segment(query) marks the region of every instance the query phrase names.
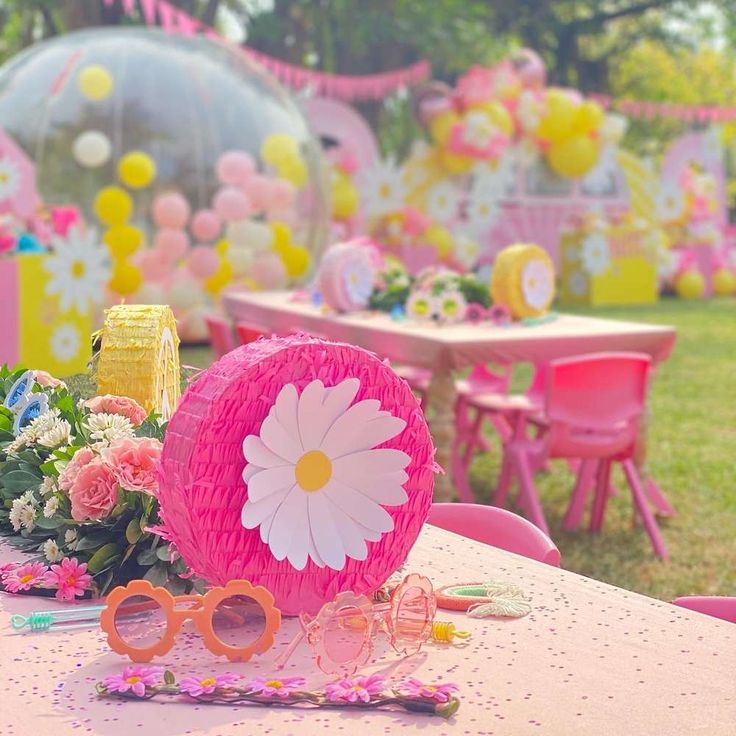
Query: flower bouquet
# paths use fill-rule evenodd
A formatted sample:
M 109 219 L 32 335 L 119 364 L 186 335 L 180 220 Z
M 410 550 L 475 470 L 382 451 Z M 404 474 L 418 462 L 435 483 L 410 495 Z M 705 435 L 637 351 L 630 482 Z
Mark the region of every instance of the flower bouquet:
M 1 586 L 10 593 L 51 589 L 60 601 L 86 595 L 103 595 L 112 587 L 141 577 L 156 585 L 166 585 L 176 594 L 187 592 L 194 584 L 183 576 L 187 567 L 172 548 L 155 531 L 159 522 L 156 472 L 166 426 L 131 399 L 119 396 L 98 396 L 88 400 L 77 399 L 62 382 L 41 371 L 31 371 L 3 366 L 0 370 L 0 533 L 18 550 L 36 555 L 23 565 L 7 565 L 0 569 Z

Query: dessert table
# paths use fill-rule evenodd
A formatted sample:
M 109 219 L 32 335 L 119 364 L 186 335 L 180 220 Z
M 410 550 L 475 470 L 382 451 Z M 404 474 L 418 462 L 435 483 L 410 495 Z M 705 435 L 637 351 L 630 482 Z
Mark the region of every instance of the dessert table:
M 9 634 L 10 614 L 58 606 L 54 600 L 0 593 L 0 671 L 3 677 L 3 695 L 0 699 L 0 732 L 5 736 L 60 736 L 91 734 L 102 736 L 181 736 L 185 734 L 220 736 L 254 733 L 287 735 L 404 733 L 573 736 L 688 735 L 733 736 L 736 717 L 736 626 L 490 547 L 426 525 L 404 569 L 428 575 L 436 586 L 493 580 L 516 583 L 531 597 L 532 613 L 519 619 L 471 619 L 462 613 L 438 610 L 438 620 L 448 620 L 473 634 L 464 647 L 429 644 L 418 655 L 401 661 L 391 650 L 361 671 L 366 674 L 380 672 L 391 679 L 409 675 L 426 682 L 453 682 L 459 686 L 460 709 L 450 720 L 398 712 L 310 711 L 256 707 L 211 706 L 163 700 L 136 702 L 97 698 L 93 685 L 105 677 L 121 672 L 127 661 L 110 651 L 100 630 L 88 629 L 54 633 Z M 183 633 L 172 651 L 157 663 L 170 669 L 179 679 L 193 675 L 204 677 L 230 672 L 249 677 L 276 674 L 272 663 L 298 629 L 296 619 L 286 619 L 276 637 L 275 648 L 246 664 L 226 663 L 205 650 L 196 634 Z M 331 678 L 320 674 L 303 645 L 282 674 L 306 676 L 308 689 L 322 688 Z M 13 558 L 6 547 L 0 550 L 0 563 Z
M 437 450 L 437 463 L 449 470 L 454 427 L 455 386 L 452 371 L 486 363 L 508 364 L 521 362 L 540 363 L 563 357 L 601 351 L 630 351 L 648 353 L 656 363 L 665 360 L 670 354 L 676 339 L 676 328 L 575 315 L 562 314 L 538 323 L 498 326 L 488 323 L 446 326 L 422 325 L 408 320 L 398 321 L 384 313 L 370 312 L 346 314 L 326 313 L 309 302 L 295 300 L 293 292 L 255 292 L 232 291 L 222 294 L 223 305 L 232 318 L 267 333 L 285 334 L 300 331 L 360 346 L 392 361 L 430 369 L 432 376 L 427 399 L 428 419 Z M 454 494 L 449 474 L 437 476 L 434 497 L 439 501 L 450 500 Z

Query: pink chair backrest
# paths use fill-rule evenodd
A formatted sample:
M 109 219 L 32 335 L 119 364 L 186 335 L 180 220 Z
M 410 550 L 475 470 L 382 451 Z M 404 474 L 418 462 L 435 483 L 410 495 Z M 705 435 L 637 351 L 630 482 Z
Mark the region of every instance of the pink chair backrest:
M 216 315 L 206 315 L 205 320 L 208 331 L 211 346 L 218 358 L 234 349 L 235 346 L 232 332 L 232 328 L 229 322 L 223 317 Z
M 491 391 L 506 394 L 508 391 L 511 378 L 511 365 L 501 366 L 494 370 L 484 364 L 479 364 L 474 367 L 467 378 L 468 384 L 473 391 Z
M 434 503 L 430 510 L 428 522 L 443 529 L 459 534 L 468 538 L 554 566 L 559 567 L 561 558 L 559 550 L 549 537 L 536 526 L 522 517 L 498 507 L 475 504 L 453 503 Z
M 242 344 L 247 344 L 256 340 L 265 334 L 258 329 L 248 324 L 238 322 L 236 325 L 236 330 L 241 343 Z
M 675 599 L 672 604 L 734 623 L 736 623 L 736 597 L 710 596 L 688 596 Z
M 624 459 L 632 457 L 638 433 L 639 421 L 645 407 L 648 375 L 651 359 L 648 355 L 633 353 L 600 353 L 557 360 L 550 363 L 546 376 L 545 407 L 551 426 L 547 438 L 549 456 L 554 457 L 597 458 L 612 458 Z

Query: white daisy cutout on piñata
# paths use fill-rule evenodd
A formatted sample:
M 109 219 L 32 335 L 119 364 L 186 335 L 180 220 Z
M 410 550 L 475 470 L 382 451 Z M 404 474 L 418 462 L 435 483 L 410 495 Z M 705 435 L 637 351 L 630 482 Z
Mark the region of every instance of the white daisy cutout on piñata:
M 347 378 L 334 387 L 325 387 L 320 379 L 310 382 L 300 394 L 294 384 L 287 384 L 280 391 L 258 435 L 248 435 L 242 444 L 247 463 L 242 476 L 248 486 L 248 498 L 242 509 L 241 524 L 248 529 L 260 528 L 260 536 L 278 561 L 287 559 L 294 568 L 301 571 L 310 559 L 319 566 L 341 571 L 347 559 L 366 560 L 368 553 L 366 541 L 377 541 L 394 527 L 393 518 L 382 506 L 400 506 L 409 499 L 402 485 L 409 479 L 405 469 L 412 458 L 400 450 L 377 447 L 404 431 L 407 422 L 381 410 L 379 400 L 368 399 L 353 403 L 361 384 L 357 378 Z

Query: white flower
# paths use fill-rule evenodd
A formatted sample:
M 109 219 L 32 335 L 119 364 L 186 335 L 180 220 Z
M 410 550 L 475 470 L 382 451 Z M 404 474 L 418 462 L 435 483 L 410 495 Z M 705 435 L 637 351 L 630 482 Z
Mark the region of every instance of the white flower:
M 599 130 L 599 136 L 601 141 L 606 144 L 618 145 L 625 134 L 628 127 L 628 121 L 624 116 L 614 113 L 609 112 L 605 116 Z
M 601 152 L 598 160 L 595 165 L 586 175 L 582 180 L 581 185 L 582 191 L 588 194 L 598 194 L 598 195 L 611 193 L 615 187 L 615 179 L 617 167 L 615 156 L 615 149 L 611 146 L 607 146 Z
M 50 339 L 51 352 L 58 361 L 63 363 L 71 361 L 79 353 L 81 342 L 81 337 L 78 329 L 72 323 L 63 323 L 56 327 Z
M 13 454 L 24 447 L 36 443 L 39 437 L 54 429 L 60 418 L 60 413 L 58 409 L 51 409 L 35 418 L 26 426 L 24 427 L 14 441 L 7 446 L 6 451 L 7 454 Z
M 594 232 L 586 236 L 583 241 L 581 249 L 581 258 L 584 268 L 589 275 L 599 275 L 606 271 L 610 263 L 610 251 L 607 239 L 604 235 L 598 232 Z
M 36 497 L 32 490 L 27 490 L 29 491 L 24 492 L 19 499 L 22 503 L 31 507 L 35 508 L 38 504 Z
M 48 562 L 53 563 L 59 561 L 63 556 L 56 542 L 52 539 L 47 539 L 43 546 L 43 552 Z
M 444 292 L 436 298 L 436 308 L 439 315 L 438 322 L 445 324 L 453 324 L 464 320 L 467 307 L 467 302 L 463 294 L 458 290 L 451 289 Z
M 102 413 L 92 414 L 88 416 L 85 423 L 90 433 L 91 439 L 96 441 L 109 443 L 116 440 L 134 436 L 134 429 L 129 419 L 121 415 L 106 413 Z
M 377 217 L 402 208 L 407 193 L 400 169 L 392 158 L 378 162 L 371 168 L 363 170 L 358 177 L 358 185 L 361 196 L 361 202 L 365 202 L 366 213 L 371 217 Z
M 531 132 L 536 131 L 540 123 L 544 109 L 544 103 L 539 94 L 530 90 L 525 90 L 520 94 L 517 109 L 517 116 L 523 130 L 527 132 Z
M 40 492 L 43 496 L 47 496 L 58 491 L 58 486 L 55 479 L 47 475 L 43 480 L 40 486 Z
M 110 275 L 107 247 L 98 242 L 96 230 L 90 228 L 85 231 L 80 226 L 72 226 L 65 237 L 52 237 L 53 254 L 44 261 L 44 266 L 51 275 L 46 288 L 48 294 L 58 294 L 62 312 L 75 308 L 81 314 L 87 313 L 91 308 L 91 303 L 99 303 L 102 299 L 104 287 Z
M 430 320 L 435 307 L 434 300 L 428 293 L 421 290 L 415 290 L 409 296 L 405 305 L 405 311 L 408 317 L 420 321 L 425 321 Z
M 382 534 L 394 529 L 393 519 L 382 505 L 402 505 L 409 499 L 402 486 L 409 477 L 404 470 L 412 458 L 400 450 L 375 447 L 403 432 L 405 421 L 381 410 L 378 400 L 364 400 L 352 404 L 360 387 L 358 378 L 349 378 L 328 389 L 320 380 L 311 381 L 300 394 L 292 383 L 282 388 L 258 435 L 248 435 L 242 444 L 247 466 L 242 475 L 248 486 L 248 498 L 242 510 L 242 525 L 249 530 L 260 526 L 260 535 L 278 561 L 287 558 L 296 569 L 303 569 L 309 560 L 339 571 L 347 559 L 365 560 L 368 553 L 366 541 L 378 541 Z
M 20 174 L 16 164 L 8 158 L 0 158 L 0 202 L 3 202 L 14 197 L 18 191 L 20 184 Z
M 677 219 L 682 214 L 685 205 L 683 192 L 675 181 L 664 185 L 657 196 L 656 205 L 657 216 L 661 220 L 665 221 Z
M 43 515 L 45 518 L 49 518 L 53 517 L 58 510 L 59 504 L 58 498 L 56 496 L 52 496 L 45 503 L 43 511 Z
M 580 298 L 586 294 L 588 287 L 588 281 L 586 275 L 580 270 L 575 270 L 570 276 L 568 282 L 568 286 L 570 293 Z
M 499 173 L 486 166 L 476 168 L 476 170 L 466 205 L 466 214 L 467 226 L 474 235 L 479 236 L 488 232 L 497 221 L 500 213 L 501 200 L 505 192 L 505 187 L 503 178 Z
M 76 547 L 77 535 L 77 531 L 74 529 L 69 529 L 65 531 L 64 540 L 65 544 L 69 550 L 74 550 Z
M 343 276 L 344 286 L 352 304 L 363 307 L 368 305 L 374 286 L 374 269 L 369 259 L 363 254 L 355 254 L 354 257 L 345 258 Z
M 38 437 L 37 444 L 49 448 L 54 449 L 69 443 L 71 430 L 71 426 L 67 420 L 57 419 L 55 424 Z
M 24 508 L 23 504 L 17 504 L 17 498 L 14 502 L 9 513 L 9 520 L 12 527 L 14 531 L 18 532 L 21 528 L 20 512 Z
M 533 308 L 540 310 L 546 308 L 550 301 L 554 292 L 554 274 L 545 261 L 535 259 L 528 262 L 523 268 L 521 278 L 522 294 L 527 304 Z
M 474 267 L 480 254 L 480 248 L 476 240 L 464 233 L 458 233 L 455 238 L 454 245 L 454 253 L 455 259 L 467 269 L 469 270 Z
M 23 528 L 27 529 L 31 533 L 35 527 L 36 511 L 35 504 L 26 503 L 24 499 L 26 494 L 24 496 L 13 501 L 9 517 L 14 530 L 18 531 Z
M 485 148 L 499 131 L 497 127 L 486 113 L 481 111 L 474 111 L 465 115 L 461 136 L 464 143 L 479 149 Z
M 457 219 L 460 200 L 460 193 L 457 188 L 450 181 L 441 181 L 429 190 L 426 197 L 426 206 L 427 214 L 435 221 L 447 223 Z

